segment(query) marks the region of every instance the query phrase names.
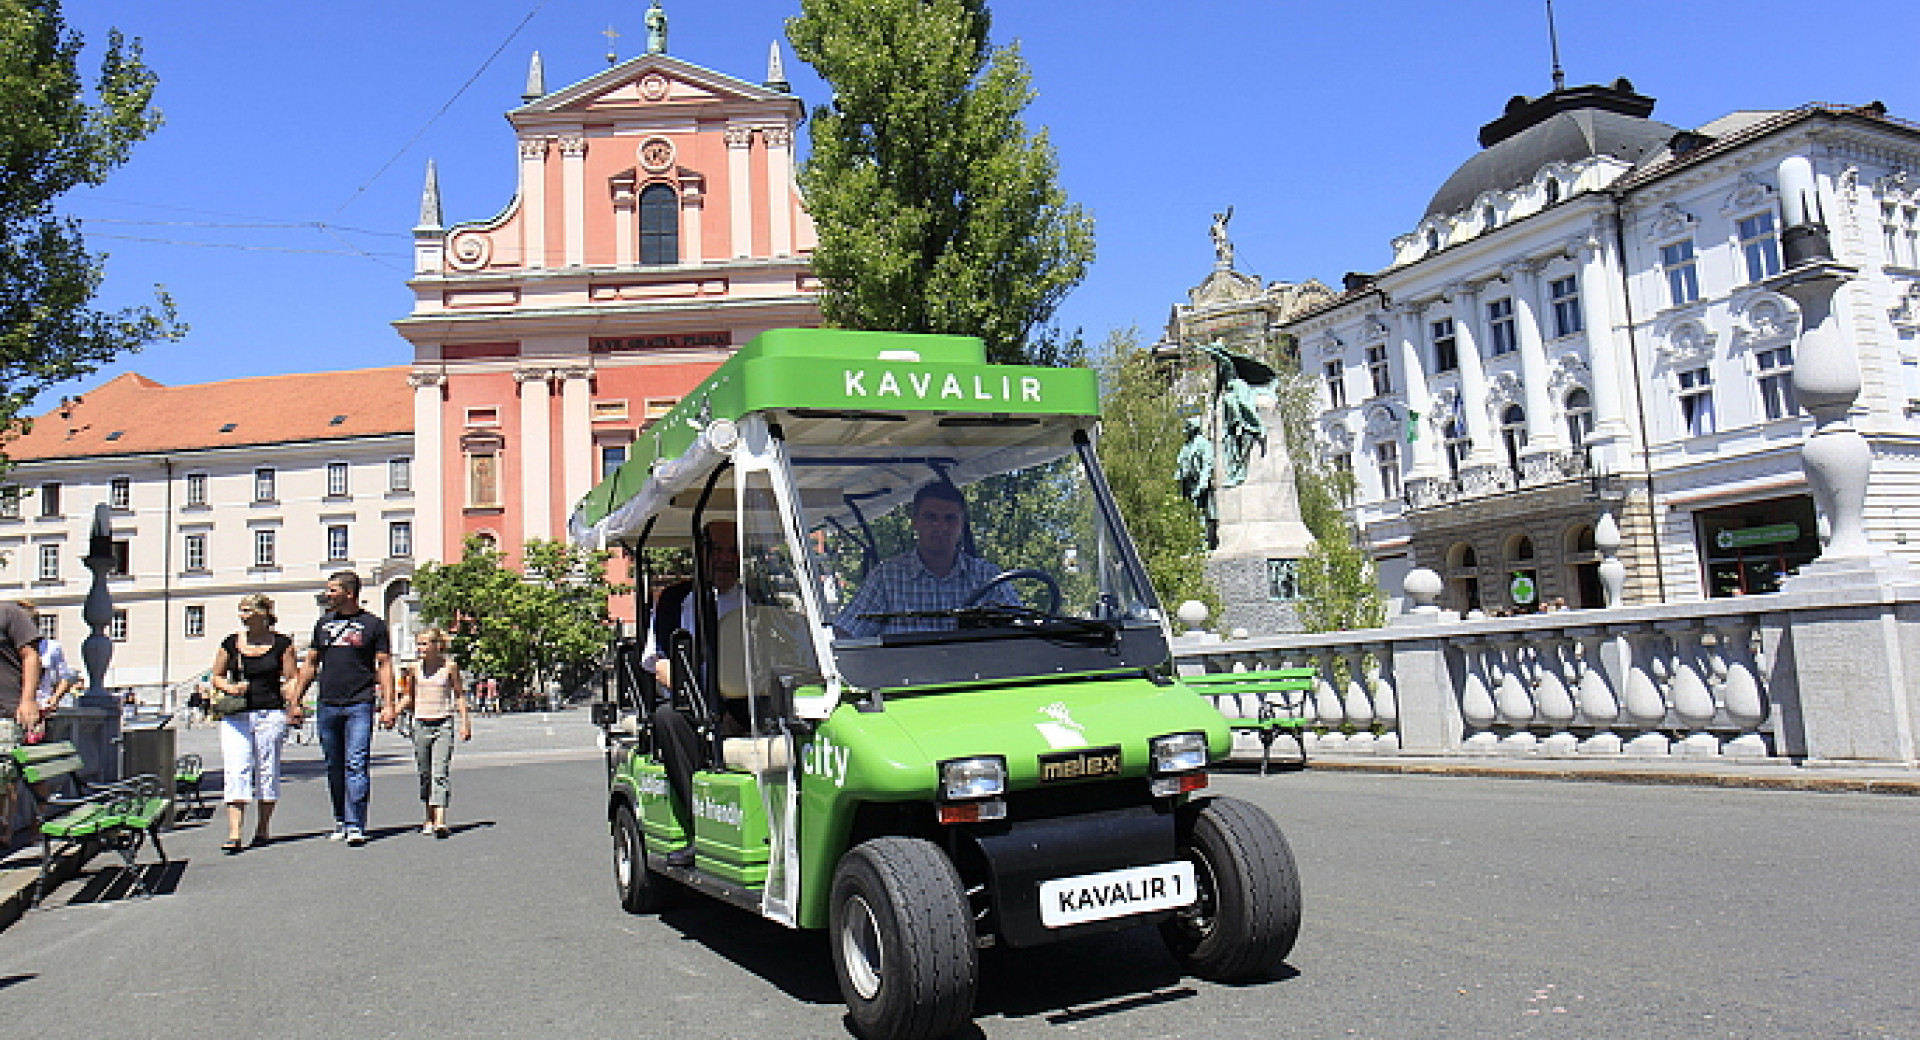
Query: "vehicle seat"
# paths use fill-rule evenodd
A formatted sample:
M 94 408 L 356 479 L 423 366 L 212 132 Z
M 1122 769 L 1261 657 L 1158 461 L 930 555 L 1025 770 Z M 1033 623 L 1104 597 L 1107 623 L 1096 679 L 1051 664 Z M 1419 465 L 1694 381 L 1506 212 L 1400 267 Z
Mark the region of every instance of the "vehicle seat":
M 759 774 L 787 771 L 789 764 L 789 739 L 783 735 L 776 736 L 728 738 L 722 741 L 723 767 L 730 771 L 741 771 Z

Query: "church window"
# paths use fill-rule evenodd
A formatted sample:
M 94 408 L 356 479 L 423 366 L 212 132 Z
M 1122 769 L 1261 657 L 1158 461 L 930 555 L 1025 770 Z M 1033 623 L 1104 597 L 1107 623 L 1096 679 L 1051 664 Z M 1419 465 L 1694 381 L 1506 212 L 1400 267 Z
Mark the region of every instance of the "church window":
M 677 264 L 680 258 L 679 239 L 679 205 L 677 196 L 673 189 L 663 184 L 652 184 L 641 192 L 639 203 L 640 237 L 640 264 L 645 265 L 666 265 Z

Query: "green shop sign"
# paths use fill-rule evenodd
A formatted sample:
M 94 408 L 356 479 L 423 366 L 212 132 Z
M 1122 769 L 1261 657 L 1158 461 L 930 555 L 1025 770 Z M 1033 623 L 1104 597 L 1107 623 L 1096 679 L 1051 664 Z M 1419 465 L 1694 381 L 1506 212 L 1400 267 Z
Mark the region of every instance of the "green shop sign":
M 1537 592 L 1534 578 L 1530 572 L 1517 571 L 1513 573 L 1509 590 L 1512 601 L 1517 604 L 1524 605 L 1534 602 Z
M 1731 549 L 1796 541 L 1800 536 L 1800 530 L 1796 523 L 1785 523 L 1738 529 L 1724 529 L 1715 536 L 1715 544 L 1722 549 Z

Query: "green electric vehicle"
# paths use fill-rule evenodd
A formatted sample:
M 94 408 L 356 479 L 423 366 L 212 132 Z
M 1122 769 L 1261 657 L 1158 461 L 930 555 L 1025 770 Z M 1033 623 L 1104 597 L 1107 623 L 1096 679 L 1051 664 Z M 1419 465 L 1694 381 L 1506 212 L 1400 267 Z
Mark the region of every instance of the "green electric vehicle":
M 1247 802 L 1207 795 L 1208 768 L 1232 747 L 1223 716 L 1175 677 L 1167 622 L 1095 460 L 1099 392 L 1090 370 L 988 365 L 978 339 L 796 328 L 760 334 L 637 439 L 626 462 L 578 503 L 569 525 L 575 541 L 628 551 L 635 562 L 640 634 L 621 640 L 596 714 L 608 753 L 607 803 L 620 905 L 648 914 L 690 891 L 720 899 L 789 927 L 827 930 L 836 975 L 858 1032 L 873 1038 L 944 1037 L 970 1022 L 982 949 L 1033 946 L 1109 930 L 1154 925 L 1185 970 L 1216 981 L 1264 978 L 1290 951 L 1300 928 L 1300 892 L 1291 851 L 1274 821 Z M 655 612 L 656 561 L 678 557 L 694 571 L 682 597 Z

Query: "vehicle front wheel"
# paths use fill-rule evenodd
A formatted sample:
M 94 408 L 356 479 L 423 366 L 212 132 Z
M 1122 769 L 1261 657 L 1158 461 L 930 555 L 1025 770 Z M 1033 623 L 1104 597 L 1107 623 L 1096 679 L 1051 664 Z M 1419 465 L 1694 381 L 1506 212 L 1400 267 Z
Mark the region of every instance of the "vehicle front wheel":
M 1198 901 L 1161 926 L 1162 935 L 1174 956 L 1194 975 L 1216 981 L 1243 981 L 1267 976 L 1292 951 L 1301 923 L 1301 894 L 1294 859 L 1282 832 L 1267 814 L 1251 804 L 1232 798 L 1215 798 L 1186 805 L 1180 812 L 1181 854 L 1195 865 Z
M 927 1040 L 952 1035 L 971 1019 L 977 980 L 977 957 L 971 912 L 955 868 L 937 846 L 923 840 L 891 837 L 869 840 L 847 853 L 836 870 L 831 893 L 830 932 L 836 976 L 858 1032 L 869 1040 Z
M 632 807 L 622 803 L 617 809 L 613 827 L 615 878 L 622 908 L 632 914 L 656 913 L 670 904 L 673 881 L 647 870 L 644 840 Z

